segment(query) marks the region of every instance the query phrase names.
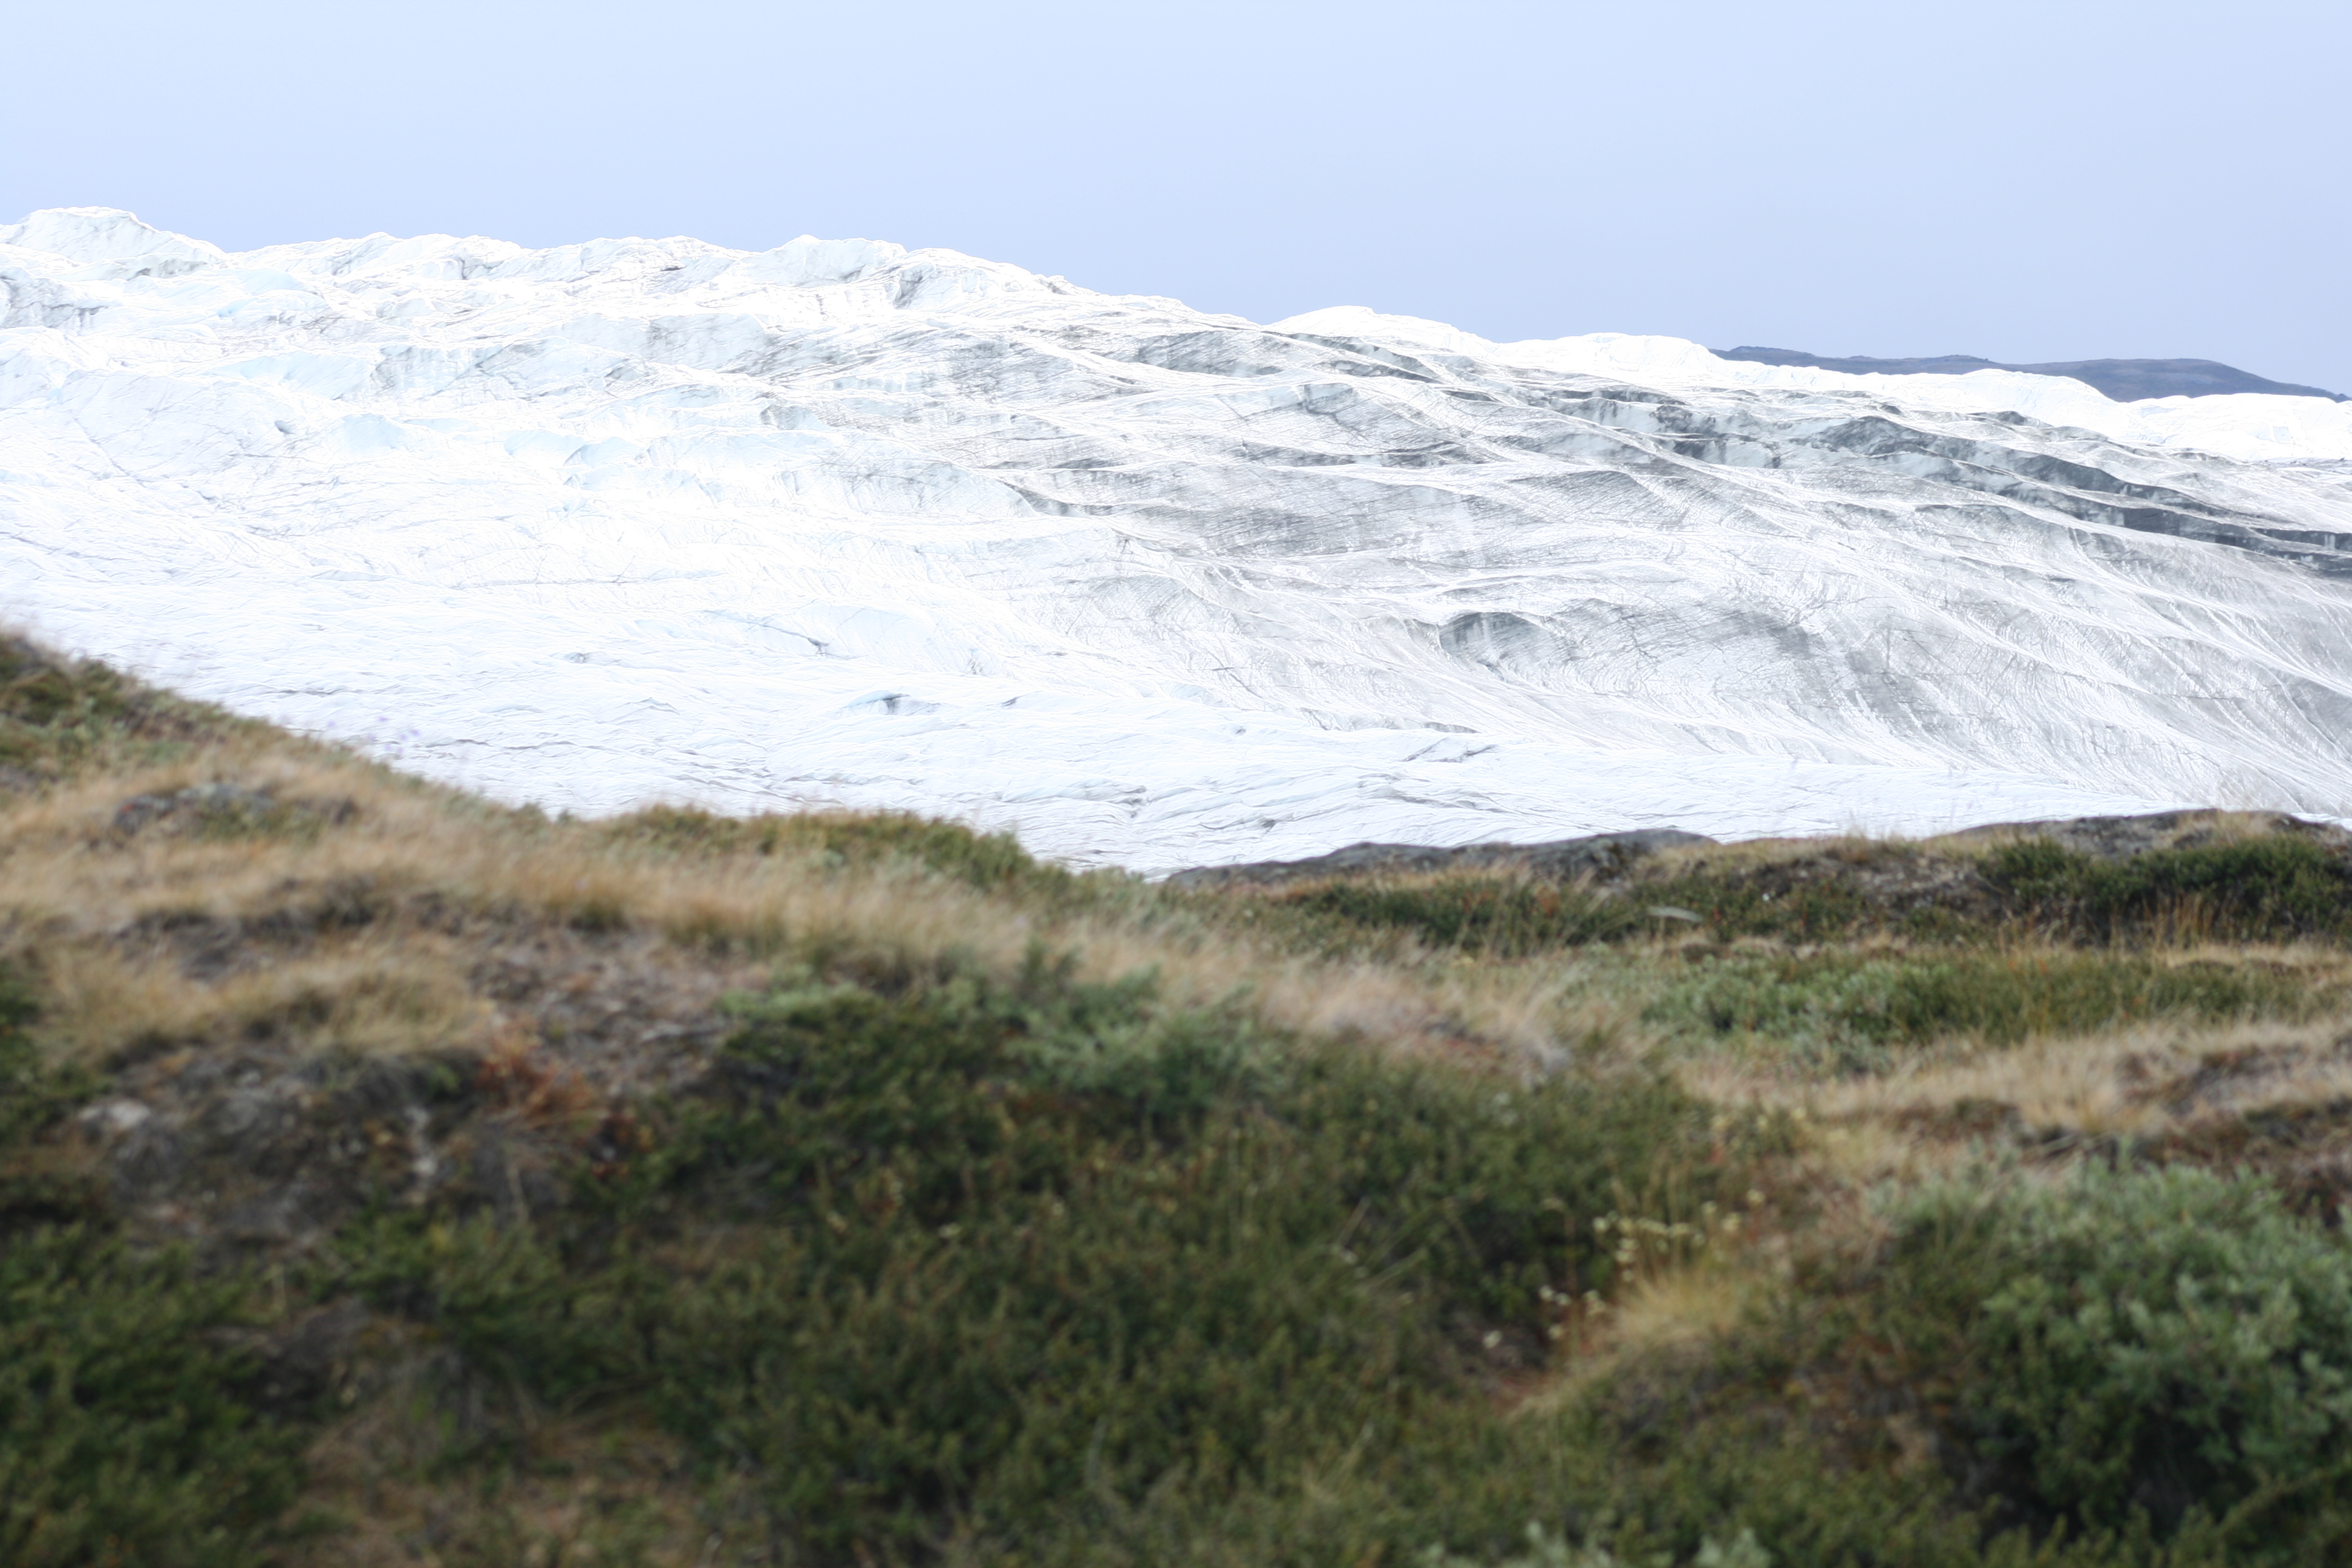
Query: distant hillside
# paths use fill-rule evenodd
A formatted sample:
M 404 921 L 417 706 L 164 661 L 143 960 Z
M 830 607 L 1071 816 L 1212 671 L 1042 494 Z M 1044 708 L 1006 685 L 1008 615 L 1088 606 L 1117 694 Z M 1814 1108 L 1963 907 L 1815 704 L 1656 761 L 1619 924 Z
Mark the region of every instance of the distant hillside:
M 1998 369 L 2077 379 L 2119 403 L 2177 395 L 2198 396 L 2246 393 L 2321 397 L 2343 403 L 2347 396 L 2319 388 L 2270 381 L 2215 362 L 2198 359 L 2132 360 L 2111 359 L 2032 364 L 2001 363 L 1969 355 L 1883 359 L 1869 356 L 1827 357 L 1797 351 L 1752 346 L 1711 351 L 1720 358 L 1771 364 L 1816 367 L 1849 374 L 1963 374 L 1980 369 Z

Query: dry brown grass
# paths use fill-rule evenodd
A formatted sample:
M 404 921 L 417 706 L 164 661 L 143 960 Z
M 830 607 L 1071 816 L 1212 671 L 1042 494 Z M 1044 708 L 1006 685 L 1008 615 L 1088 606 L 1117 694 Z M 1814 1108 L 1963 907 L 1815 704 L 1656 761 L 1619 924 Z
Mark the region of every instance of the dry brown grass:
M 856 954 L 865 963 L 921 970 L 950 952 L 1007 971 L 1038 941 L 1075 954 L 1082 977 L 1103 980 L 1150 969 L 1179 1005 L 1242 998 L 1277 1026 L 1416 1052 L 1434 1049 L 1521 1062 L 1639 1041 L 1639 993 L 1623 976 L 1677 961 L 1674 939 L 1619 948 L 1608 985 L 1583 961 L 1437 963 L 1404 937 L 1372 958 L 1302 955 L 1208 921 L 1176 921 L 1117 904 L 1059 916 L 900 861 L 843 868 L 806 852 L 686 854 L 499 808 L 327 748 L 247 727 L 166 763 L 100 772 L 35 795 L 0 796 L 0 952 L 38 973 L 48 1005 L 43 1035 L 57 1048 L 99 1064 L 225 1040 L 373 1052 L 510 1048 L 521 1023 L 485 988 L 483 933 L 626 933 L 635 968 L 693 972 L 698 1002 L 785 953 Z M 2139 1030 L 1990 1051 L 1956 1046 L 1880 1078 L 1822 1083 L 1780 1060 L 1700 1057 L 1677 1068 L 1694 1090 L 1724 1103 L 1795 1107 L 1810 1116 L 1823 1164 L 1859 1180 L 1947 1163 L 1952 1143 L 1918 1132 L 1957 1105 L 2005 1105 L 2023 1122 L 2097 1136 L 2158 1131 L 2180 1120 L 2126 1080 L 2158 1059 L 2185 1064 L 2263 1041 L 2322 1041 L 2340 1023 L 2303 1026 Z M 350 802 L 348 819 L 306 831 L 208 837 L 163 825 L 126 835 L 115 824 L 125 800 L 226 784 L 291 802 Z M 1773 840 L 1666 851 L 1659 870 L 1764 865 L 1806 857 L 1977 854 L 1991 841 L 1977 833 L 1907 847 L 1870 840 Z M 2352 1067 L 2308 1054 L 2263 1085 L 2273 1100 L 2352 1094 Z M 2260 955 L 2340 984 L 2352 977 L 2345 954 L 2315 948 Z M 2268 824 L 2245 814 L 2208 821 L 2207 831 L 2257 834 Z M 2205 961 L 2186 932 L 2167 962 Z M 2197 1114 L 2224 1113 L 2210 1096 Z
M 1651 862 L 1665 877 L 1700 869 L 1724 873 L 1814 858 L 1864 865 L 1898 856 L 1974 860 L 1999 847 L 2039 839 L 2044 834 L 2021 824 L 1995 824 L 1915 839 L 1874 836 L 1857 829 L 1832 836 L 1757 839 L 1714 845 L 1685 845 L 1660 851 Z M 2277 814 L 2248 810 L 2183 814 L 2189 818 L 2169 830 L 2151 834 L 2149 843 L 2158 848 L 2192 836 L 2199 843 L 2229 843 L 2266 837 L 2277 831 Z
M 1732 1265 L 1709 1262 L 1690 1264 L 1636 1280 L 1608 1303 L 1580 1305 L 1563 1325 L 1572 1353 L 1562 1359 L 1538 1384 L 1527 1391 L 1522 1409 L 1532 1415 L 1559 1410 L 1585 1392 L 1617 1378 L 1627 1364 L 1665 1356 L 1703 1353 L 1708 1344 L 1735 1331 L 1771 1298 L 1769 1264 L 1760 1257 Z
M 1107 979 L 1150 969 L 1171 1001 L 1183 1005 L 1240 997 L 1281 1027 L 1411 1049 L 1466 1040 L 1509 1055 L 1542 1049 L 1560 1012 L 1560 982 L 1528 971 L 1425 977 L 1422 963 L 1304 957 L 1199 921 L 1187 926 L 1113 908 L 1057 916 L 904 862 L 829 867 L 813 853 L 686 854 L 617 839 L 591 824 L 550 822 L 402 777 L 363 761 L 290 739 L 247 736 L 163 765 L 90 776 L 34 797 L 0 798 L 0 952 L 37 971 L 50 999 L 43 1034 L 58 1047 L 102 1063 L 173 1042 L 282 1035 L 362 1052 L 484 1045 L 499 1018 L 474 975 L 485 929 L 633 933 L 654 963 L 708 971 L 793 953 L 856 954 L 866 964 L 923 969 L 949 952 L 1009 971 L 1037 941 L 1075 955 L 1083 978 Z M 161 824 L 125 836 L 114 824 L 123 802 L 211 784 L 267 792 L 277 801 L 350 803 L 346 820 L 292 833 L 209 836 Z
M 2169 847 L 2186 839 L 2200 844 L 2228 844 L 2269 837 L 2278 831 L 2279 815 L 2266 810 L 2219 810 L 2181 813 L 2183 821 L 2147 836 L 2151 847 Z M 1966 829 L 1920 841 L 1922 850 L 1974 857 L 2007 846 L 2031 841 L 2043 835 L 2018 824 L 1997 824 Z
M 234 1039 L 335 1047 L 363 1053 L 437 1050 L 488 1039 L 497 1012 L 469 988 L 464 956 L 430 933 L 388 933 L 327 944 L 322 951 L 208 980 L 192 978 L 178 963 L 92 942 L 59 942 L 43 951 L 41 967 L 49 1001 L 49 1035 L 86 1060 L 106 1064 L 180 1044 Z

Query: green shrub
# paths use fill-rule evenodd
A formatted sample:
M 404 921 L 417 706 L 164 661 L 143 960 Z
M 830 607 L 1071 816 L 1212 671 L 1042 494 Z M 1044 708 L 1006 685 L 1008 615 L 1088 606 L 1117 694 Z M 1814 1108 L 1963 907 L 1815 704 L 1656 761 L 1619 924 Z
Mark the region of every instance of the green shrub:
M 0 1562 L 30 1568 L 115 1564 L 194 1568 L 247 1564 L 299 1487 L 298 1445 L 286 1429 L 257 1415 L 243 1393 L 252 1367 L 216 1337 L 240 1319 L 248 1287 L 238 1276 L 196 1277 L 182 1254 L 136 1255 L 104 1228 L 101 1206 L 85 1183 L 16 1170 L 26 1144 L 89 1091 L 89 1081 L 47 1070 L 25 1032 L 34 1009 L 23 985 L 0 973 Z
M 2122 1526 L 2142 1512 L 2167 1533 L 2202 1515 L 2241 1561 L 2336 1561 L 2352 1549 L 2352 1253 L 2342 1238 L 2288 1215 L 2269 1184 L 2186 1168 L 2113 1171 L 2094 1166 L 2056 1183 L 1943 1184 L 1893 1202 L 1894 1234 L 1866 1331 L 1916 1347 L 1926 1362 L 1948 1364 L 1973 1460 L 1990 1468 L 2023 1518 L 2096 1528 Z
M 1549 949 L 1618 938 L 1654 927 L 1640 906 L 1595 897 L 1580 886 L 1505 877 L 1462 875 L 1399 882 L 1372 879 L 1333 880 L 1297 893 L 1275 896 L 1272 901 L 1304 915 L 1324 917 L 1370 930 L 1405 930 L 1428 945 L 1507 959 Z
M 2098 952 L 1958 949 L 1876 953 L 1736 954 L 1693 965 L 1658 988 L 1643 1013 L 1644 1021 L 1685 1039 L 1755 1038 L 1786 1045 L 1810 1064 L 1846 1072 L 1882 1070 L 1900 1048 L 1954 1035 L 1999 1045 L 2168 1016 L 2210 1019 L 2295 1014 L 2311 1001 L 2303 981 L 2293 973 L 2213 963 L 2168 964 L 2147 956 Z
M 1768 1563 L 1776 1568 L 2189 1568 L 2219 1559 L 2165 1551 L 2124 1535 L 1990 1531 L 1983 1517 L 1956 1504 L 1950 1482 L 1931 1468 L 1896 1468 L 1879 1453 L 1857 1454 L 1785 1406 L 1780 1384 L 1724 1388 L 1720 1370 L 1685 1354 L 1585 1385 L 1570 1406 L 1473 1427 L 1431 1423 L 1410 1464 L 1366 1479 L 1341 1506 L 1375 1521 L 1389 1537 L 1419 1538 L 1418 1554 L 1450 1567 L 1536 1568 L 1561 1559 L 1583 1568 L 1696 1568 L 1697 1563 Z M 1234 1561 L 1283 1561 L 1271 1553 L 1234 1554 Z M 1322 1561 L 1345 1564 L 1361 1558 L 1337 1552 Z
M 1980 871 L 2020 913 L 2092 940 L 2112 942 L 2159 932 L 2221 941 L 2281 941 L 2313 936 L 2352 937 L 2352 863 L 2304 837 L 2279 834 L 2217 845 L 2153 852 L 2106 861 L 2070 850 L 2050 840 L 2033 840 L 2003 847 L 1984 858 Z
M 1417 879 L 1346 879 L 1250 900 L 1304 921 L 1349 931 L 1408 931 L 1431 946 L 1504 958 L 1660 933 L 1658 909 L 1687 910 L 1716 938 L 1763 937 L 1807 944 L 1878 932 L 1943 944 L 1982 941 L 2004 931 L 2099 943 L 2170 940 L 2234 942 L 2352 938 L 2352 862 L 2305 837 L 2283 834 L 2104 860 L 2042 839 L 2000 847 L 1969 868 L 1898 843 L 1858 844 L 1789 862 L 1668 867 L 1607 892 L 1507 876 L 1468 874 Z
M 0 1152 L 4 1152 L 39 1125 L 48 1122 L 65 1108 L 55 1076 L 46 1070 L 27 1029 L 38 1011 L 29 988 L 14 973 L 0 967 Z
M 1527 1533 L 1528 1550 L 1496 1568 L 1643 1568 L 1601 1545 L 1571 1543 L 1567 1538 L 1549 1534 L 1539 1523 L 1529 1523 Z M 1744 1531 L 1727 1547 L 1706 1536 L 1690 1561 L 1691 1568 L 1772 1568 L 1774 1559 L 1759 1543 L 1752 1529 Z M 1430 1548 L 1419 1560 L 1423 1568 L 1483 1568 L 1483 1560 L 1454 1555 L 1440 1548 Z
M 1265 1037 L 1234 1016 L 1162 1007 L 1143 981 L 1089 986 L 1039 957 L 1010 985 L 950 972 L 894 994 L 803 982 L 739 1005 L 741 1024 L 706 1093 L 656 1118 L 657 1142 L 575 1216 L 533 1233 L 418 1218 L 380 1221 L 346 1240 L 348 1279 L 379 1301 L 429 1320 L 473 1363 L 549 1400 L 637 1399 L 759 1500 L 777 1528 L 821 1561 L 913 1555 L 956 1533 L 1001 1544 L 1082 1529 L 1175 1488 L 1230 1508 L 1352 1447 L 1397 1452 L 1428 1409 L 1484 1400 L 1465 1374 L 1507 1340 L 1519 1358 L 1542 1351 L 1550 1294 L 1604 1283 L 1608 1264 L 1588 1221 L 1670 1166 L 1696 1191 L 1706 1127 L 1701 1109 L 1657 1078 L 1564 1079 L 1533 1085 Z
M 1811 944 L 1881 930 L 1926 938 L 1957 934 L 1972 923 L 1934 906 L 1906 911 L 1893 908 L 1885 894 L 1874 894 L 1861 882 L 1858 865 L 1840 859 L 1801 877 L 1777 866 L 1754 868 L 1702 867 L 1690 872 L 1639 885 L 1624 896 L 1645 906 L 1683 908 L 1701 916 L 1706 930 L 1717 938 L 1765 937 Z M 1868 853 L 1907 858 L 1905 847 L 1871 846 Z
M 34 1565 L 137 1564 L 165 1568 L 242 1568 L 292 1500 L 299 1486 L 299 1442 L 289 1429 L 260 1417 L 241 1394 L 253 1369 L 213 1337 L 239 1318 L 246 1289 L 241 1279 L 195 1278 L 182 1257 L 135 1258 L 116 1242 L 79 1227 L 46 1227 L 11 1237 L 0 1253 L 0 1562 Z
M 27 1029 L 37 1013 L 30 989 L 13 972 L 0 966 L 0 1250 L 8 1247 L 12 1235 L 25 1228 L 95 1218 L 104 1208 L 96 1183 L 81 1173 L 57 1169 L 24 1157 L 30 1140 L 89 1096 L 95 1085 L 87 1072 L 60 1068 L 44 1060 Z

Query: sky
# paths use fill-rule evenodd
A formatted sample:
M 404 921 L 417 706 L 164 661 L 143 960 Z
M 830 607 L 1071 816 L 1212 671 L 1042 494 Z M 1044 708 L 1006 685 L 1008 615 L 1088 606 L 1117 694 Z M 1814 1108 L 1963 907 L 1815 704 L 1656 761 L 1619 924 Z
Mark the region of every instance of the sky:
M 1972 353 L 2015 363 L 2103 357 L 2207 357 L 2278 380 L 2351 391 L 2352 121 L 2343 95 L 2352 12 L 2341 0 L 1819 4 L 1323 0 L 824 4 L 226 0 L 78 6 L 0 0 L 0 223 L 45 205 L 111 205 L 229 248 L 376 232 L 483 234 L 540 247 L 599 237 L 680 235 L 760 249 L 806 233 L 946 247 L 1117 292 L 1158 294 L 1262 321 L 1335 303 L 1440 320 L 1497 340 L 1617 331 L 1850 354 Z

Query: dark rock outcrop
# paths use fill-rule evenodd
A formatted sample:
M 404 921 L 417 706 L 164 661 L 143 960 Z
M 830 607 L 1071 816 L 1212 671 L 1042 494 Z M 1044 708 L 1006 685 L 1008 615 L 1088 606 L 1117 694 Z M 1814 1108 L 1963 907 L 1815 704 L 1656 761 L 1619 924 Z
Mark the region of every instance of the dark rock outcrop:
M 2231 813 L 2207 808 L 2148 814 L 1988 825 L 1945 837 L 1944 842 L 1964 844 L 1978 839 L 2047 838 L 2074 852 L 2113 861 L 2157 850 L 2197 848 L 2228 835 L 2282 834 L 2305 837 L 2339 853 L 2352 854 L 2352 832 L 2274 811 Z
M 1705 836 L 1667 828 L 1598 835 L 1531 845 L 1482 844 L 1451 847 L 1362 842 L 1312 858 L 1189 868 L 1169 876 L 1166 885 L 1181 889 L 1276 888 L 1324 878 L 1511 869 L 1561 882 L 1586 876 L 1601 883 L 1620 882 L 1637 863 L 1664 848 L 1718 843 Z M 2304 837 L 2352 860 L 2352 833 L 2332 825 L 2271 811 L 2233 812 L 2198 808 L 2149 814 L 1992 824 L 1942 836 L 1933 842 L 1965 851 L 2018 839 L 2046 838 L 2076 852 L 2108 861 L 2159 850 L 2189 849 L 2232 837 L 2277 834 Z M 1944 882 L 1965 873 L 1965 868 L 1922 862 L 1900 879 Z M 1824 838 L 1813 858 L 1845 868 L 1856 858 L 1842 840 Z M 1801 853 L 1781 858 L 1782 868 L 1808 858 Z
M 1364 842 L 1311 858 L 1189 868 L 1168 877 L 1168 886 L 1194 889 L 1241 887 L 1273 887 L 1327 877 L 1513 868 L 1544 879 L 1565 881 L 1584 875 L 1604 876 L 1666 847 L 1717 842 L 1701 835 L 1666 828 L 1598 835 L 1528 845 L 1479 844 L 1451 848 Z

